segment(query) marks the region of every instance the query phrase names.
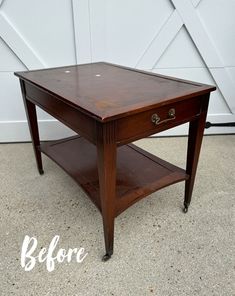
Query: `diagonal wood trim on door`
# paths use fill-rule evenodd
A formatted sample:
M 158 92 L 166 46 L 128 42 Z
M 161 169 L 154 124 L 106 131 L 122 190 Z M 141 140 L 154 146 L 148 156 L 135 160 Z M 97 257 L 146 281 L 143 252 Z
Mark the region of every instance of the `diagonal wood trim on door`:
M 146 69 L 153 69 L 157 62 L 175 37 L 183 25 L 185 26 L 203 60 L 221 92 L 232 114 L 235 114 L 235 102 L 234 97 L 235 91 L 235 87 L 225 67 L 221 56 L 201 21 L 194 6 L 199 4 L 200 0 L 195 0 L 192 4 L 191 0 L 171 0 L 171 1 L 175 8 L 175 10 L 157 33 L 154 38 L 148 46 L 143 54 L 138 61 L 136 65 L 137 68 Z
M 0 36 L 4 41 L 11 49 L 24 65 L 29 69 L 43 68 L 47 66 L 46 65 L 24 38 L 21 34 L 13 25 L 7 17 L 3 12 L 0 12 Z
M 191 0 L 194 7 L 197 7 L 201 1 L 202 0 Z
M 142 69 L 152 69 L 157 62 L 170 44 L 177 34 L 183 25 L 182 19 L 181 18 L 176 10 L 174 10 L 174 11 L 167 20 L 161 28 L 156 34 L 152 41 L 151 42 L 147 47 L 145 51 L 141 57 L 139 59 L 135 67 Z
M 235 87 L 231 79 L 226 70 L 222 59 L 218 51 L 210 37 L 206 31 L 206 29 L 203 25 L 195 9 L 190 0 L 171 0 L 176 9 L 179 13 L 190 35 L 207 67 L 215 81 L 226 101 L 231 113 L 235 113 L 235 100 L 234 102 Z

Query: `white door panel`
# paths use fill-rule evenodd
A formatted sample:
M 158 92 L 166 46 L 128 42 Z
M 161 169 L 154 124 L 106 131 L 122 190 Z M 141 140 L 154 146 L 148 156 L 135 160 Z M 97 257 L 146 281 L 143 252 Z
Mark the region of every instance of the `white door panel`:
M 23 64 L 17 57 L 14 53 L 3 40 L 4 39 L 0 38 L 0 71 L 3 72 L 18 71 L 22 71 L 27 70 L 25 66 Z
M 233 67 L 226 67 L 227 70 L 235 86 L 235 66 Z
M 230 66 L 235 65 L 235 28 L 235 16 L 234 18 L 235 10 L 235 0 L 202 0 L 198 6 L 197 10 L 199 14 L 200 18 L 206 29 L 209 35 L 214 41 L 216 47 L 220 53 L 224 63 L 224 66 Z
M 148 0 L 143 1 L 129 0 L 130 1 L 123 0 L 119 1 L 115 0 L 109 0 L 106 5 L 106 38 L 107 60 L 115 63 L 128 65 L 134 67 L 137 63 L 139 58 L 147 50 L 146 45 L 151 44 L 152 38 L 170 16 L 173 11 L 173 7 L 169 1 L 162 0 L 158 1 Z
M 210 102 L 208 119 L 212 122 L 224 122 L 235 121 L 235 20 L 234 16 L 235 6 L 234 0 L 101 0 L 43 0 L 39 1 L 25 0 L 18 1 L 12 0 L 0 1 L 0 142 L 30 140 L 18 80 L 12 73 L 16 71 L 99 61 L 102 60 L 134 67 L 159 73 L 216 85 L 218 90 L 212 93 Z M 41 139 L 57 138 L 72 134 L 73 133 L 40 109 L 38 112 Z M 178 135 L 187 133 L 187 124 L 162 133 L 164 135 Z M 221 127 L 207 129 L 205 133 L 230 133 L 235 132 L 235 128 Z
M 1 97 L 0 102 L 0 116 L 1 122 L 4 121 L 16 121 L 20 120 L 25 119 L 25 113 L 23 105 L 23 102 L 20 91 L 20 87 L 18 79 L 16 77 L 12 76 L 12 72 L 0 72 L 0 93 Z
M 73 22 L 71 5 L 71 1 L 65 0 L 42 0 L 38 1 L 26 0 L 17 1 L 13 0 L 5 0 L 1 9 L 10 21 L 14 28 L 16 28 L 22 34 L 22 38 L 28 43 L 32 50 L 40 59 L 46 67 L 58 66 L 75 63 L 74 34 L 73 29 Z
M 170 44 L 166 49 L 163 54 L 160 58 L 155 64 L 153 68 L 163 69 L 172 68 L 184 69 L 185 68 L 205 68 L 205 65 L 199 53 L 193 43 L 185 27 L 183 26 Z
M 204 68 L 177 68 L 171 69 L 173 68 L 170 68 L 166 69 L 154 69 L 154 71 L 152 72 L 159 73 L 164 75 L 175 76 L 184 79 L 195 81 L 200 83 L 201 82 L 212 85 L 216 83 L 215 82 L 212 78 L 209 72 Z M 229 108 L 220 91 L 218 89 L 216 92 L 212 92 L 210 97 L 209 112 L 211 114 L 219 114 L 230 113 L 230 112 Z

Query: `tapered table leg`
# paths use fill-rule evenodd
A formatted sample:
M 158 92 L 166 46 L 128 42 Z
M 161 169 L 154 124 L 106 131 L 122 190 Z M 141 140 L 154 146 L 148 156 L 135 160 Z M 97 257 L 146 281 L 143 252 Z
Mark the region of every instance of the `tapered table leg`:
M 189 180 L 186 180 L 185 187 L 184 210 L 185 214 L 188 210 L 188 208 L 190 204 L 192 195 L 193 189 L 196 173 L 199 157 L 205 125 L 206 119 L 209 100 L 209 94 L 202 97 L 202 102 L 201 113 L 199 117 L 195 120 L 191 121 L 189 127 L 188 145 L 187 154 L 187 159 L 186 172 L 189 176 Z
M 41 153 L 39 149 L 40 143 L 39 136 L 37 119 L 36 108 L 35 104 L 34 104 L 26 98 L 25 86 L 24 81 L 20 80 L 21 89 L 25 108 L 27 118 L 30 132 L 35 156 L 38 169 L 39 173 L 42 174 L 44 173 L 43 170 L 42 164 Z
M 107 261 L 113 253 L 114 233 L 115 206 L 116 196 L 116 151 L 117 149 L 115 139 L 115 127 L 113 122 L 97 126 L 97 146 L 98 168 L 99 178 L 100 194 L 102 213 L 104 233 L 105 245 L 106 253 L 103 258 L 103 261 Z

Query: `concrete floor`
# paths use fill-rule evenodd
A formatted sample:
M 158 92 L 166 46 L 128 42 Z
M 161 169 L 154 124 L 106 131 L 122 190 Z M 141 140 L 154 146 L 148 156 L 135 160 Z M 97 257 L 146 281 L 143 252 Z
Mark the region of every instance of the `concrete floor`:
M 101 262 L 101 257 L 104 253 L 102 222 L 100 213 L 72 179 L 47 157 L 43 157 L 45 174 L 41 176 L 37 173 L 31 144 L 0 144 L 0 205 L 1 209 L 0 222 L 0 296 L 13 295 L 61 295 L 65 296 L 86 295 L 136 295 L 181 296 L 185 295 L 228 296 L 235 295 L 235 259 L 234 210 L 235 188 L 235 136 L 209 136 L 204 139 L 192 203 L 187 214 L 183 214 L 181 210 L 183 199 L 184 183 L 178 183 L 155 193 L 131 207 L 118 217 L 115 224 L 115 251 L 112 259 L 105 263 Z M 37 264 L 32 271 L 26 273 L 20 265 L 20 255 L 22 243 L 25 235 L 33 236 L 38 239 L 38 250 L 47 246 L 55 235 L 60 235 L 59 247 L 66 248 L 84 247 L 89 254 L 81 264 L 75 262 L 56 264 L 54 272 L 48 273 L 45 263 Z M 186 138 L 141 139 L 138 145 L 180 166 L 185 167 Z

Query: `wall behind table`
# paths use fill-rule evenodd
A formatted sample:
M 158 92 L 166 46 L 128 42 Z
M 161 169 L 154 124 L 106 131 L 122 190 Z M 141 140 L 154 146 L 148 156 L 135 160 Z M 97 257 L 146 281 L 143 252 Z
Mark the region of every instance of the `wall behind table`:
M 235 2 L 231 0 L 132 0 L 44 0 L 38 1 L 24 0 L 18 1 L 10 0 L 0 1 L 0 142 L 23 141 L 30 140 L 18 79 L 13 75 L 14 71 L 28 70 L 99 61 L 107 61 L 128 66 L 206 83 L 217 85 L 218 90 L 211 95 L 208 119 L 212 122 L 224 122 L 235 121 Z M 40 135 L 42 139 L 52 139 L 72 135 L 71 131 L 42 111 L 38 109 Z M 185 125 L 162 133 L 164 135 L 178 135 L 187 133 L 187 126 Z M 235 128 L 211 128 L 205 133 L 228 133 L 235 132 Z

